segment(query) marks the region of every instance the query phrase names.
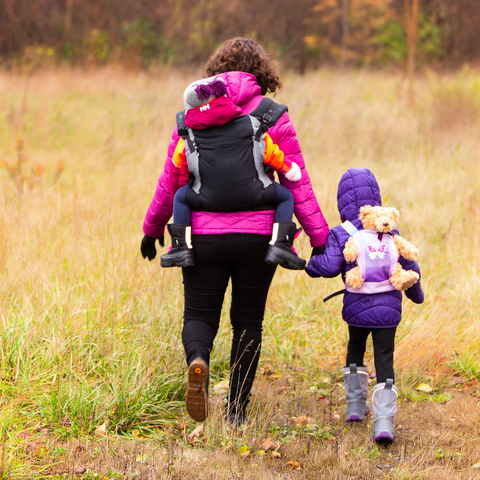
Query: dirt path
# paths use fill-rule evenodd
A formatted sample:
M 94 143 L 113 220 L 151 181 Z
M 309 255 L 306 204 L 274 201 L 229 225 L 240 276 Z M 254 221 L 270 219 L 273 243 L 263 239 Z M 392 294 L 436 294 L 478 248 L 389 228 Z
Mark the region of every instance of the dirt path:
M 412 394 L 401 399 L 396 420 L 396 443 L 386 446 L 377 446 L 370 439 L 373 420 L 371 416 L 362 424 L 347 424 L 344 420 L 345 410 L 344 399 L 328 399 L 311 396 L 297 397 L 297 402 L 288 401 L 279 394 L 281 389 L 270 388 L 273 396 L 277 395 L 276 409 L 271 409 L 267 400 L 264 412 L 257 412 L 252 423 L 244 429 L 234 430 L 225 424 L 222 414 L 223 408 L 220 397 L 213 401 L 211 417 L 197 437 L 189 437 L 195 425 L 180 420 L 175 427 L 167 428 L 144 439 L 90 438 L 82 441 L 56 442 L 57 447 L 65 449 L 64 461 L 48 469 L 48 478 L 69 478 L 78 471 L 77 478 L 101 478 L 193 480 L 266 479 L 323 479 L 354 480 L 390 478 L 399 479 L 480 479 L 480 402 L 476 384 L 464 389 L 450 388 L 440 395 Z M 306 409 L 315 410 L 312 416 L 292 416 L 292 409 L 299 411 Z

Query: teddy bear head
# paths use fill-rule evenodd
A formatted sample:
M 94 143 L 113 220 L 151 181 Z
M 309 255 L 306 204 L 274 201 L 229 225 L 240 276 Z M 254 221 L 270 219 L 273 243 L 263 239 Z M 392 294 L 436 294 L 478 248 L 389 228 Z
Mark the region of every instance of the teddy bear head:
M 381 233 L 386 233 L 390 232 L 395 228 L 396 224 L 400 217 L 400 213 L 397 209 L 390 207 L 373 206 L 367 205 L 360 208 L 360 213 L 359 217 L 365 229 L 372 230 Z

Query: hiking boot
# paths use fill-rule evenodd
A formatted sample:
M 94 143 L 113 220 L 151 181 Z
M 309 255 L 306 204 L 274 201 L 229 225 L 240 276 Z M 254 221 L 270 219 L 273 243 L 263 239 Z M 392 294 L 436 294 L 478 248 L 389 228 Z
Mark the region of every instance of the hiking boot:
M 204 422 L 208 415 L 208 367 L 206 362 L 200 358 L 193 360 L 188 369 L 188 387 L 186 395 L 186 408 L 188 413 L 192 419 L 198 422 Z
M 372 398 L 372 403 L 374 422 L 372 437 L 375 442 L 392 442 L 395 440 L 394 425 L 394 418 L 397 411 L 398 388 L 393 383 L 393 379 L 387 379 L 385 383 L 380 383 L 374 387 Z
M 191 241 L 191 226 L 187 226 L 172 224 L 168 224 L 167 228 L 171 236 L 172 245 L 167 253 L 161 256 L 161 266 L 165 268 L 174 266 L 181 267 L 186 267 L 195 266 L 195 261 Z
M 293 241 L 299 231 L 294 222 L 275 222 L 273 226 L 272 238 L 269 244 L 265 259 L 265 263 L 273 265 L 279 265 L 286 269 L 299 270 L 303 270 L 306 264 L 305 260 L 299 257 L 293 248 Z
M 350 422 L 355 421 L 364 421 L 366 414 L 367 416 L 370 412 L 369 406 L 367 401 L 368 395 L 368 370 L 366 366 L 357 367 L 356 364 L 350 364 L 350 367 L 343 367 L 343 375 L 345 388 L 345 392 L 347 400 L 346 417 L 346 421 Z

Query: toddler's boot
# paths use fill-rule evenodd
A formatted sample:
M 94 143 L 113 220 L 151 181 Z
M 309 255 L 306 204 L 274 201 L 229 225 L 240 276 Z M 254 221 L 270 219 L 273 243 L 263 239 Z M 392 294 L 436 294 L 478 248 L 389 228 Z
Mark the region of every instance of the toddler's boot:
M 208 415 L 208 379 L 209 381 L 208 367 L 207 363 L 201 358 L 193 360 L 188 369 L 188 387 L 186 395 L 186 408 L 188 413 L 192 419 L 198 422 L 204 422 Z
M 347 398 L 346 421 L 364 421 L 366 414 L 367 416 L 370 412 L 369 406 L 367 401 L 368 395 L 368 370 L 366 366 L 358 367 L 354 364 L 350 364 L 350 367 L 343 367 L 343 374 L 346 398 Z
M 293 241 L 299 230 L 298 231 L 294 222 L 276 222 L 273 226 L 272 238 L 269 244 L 265 259 L 265 262 L 272 265 L 279 265 L 287 269 L 298 270 L 304 270 L 306 263 L 306 261 L 298 256 L 293 248 Z
M 375 386 L 373 391 L 372 400 L 374 423 L 372 435 L 373 440 L 377 442 L 383 441 L 392 442 L 395 440 L 394 425 L 394 419 L 397 409 L 398 388 L 393 383 L 393 379 L 387 379 L 385 383 L 381 383 Z
M 191 226 L 178 225 L 174 224 L 168 224 L 167 228 L 171 236 L 172 245 L 167 253 L 161 256 L 161 266 L 165 268 L 174 266 L 181 267 L 189 267 L 195 265 L 194 255 L 191 242 Z

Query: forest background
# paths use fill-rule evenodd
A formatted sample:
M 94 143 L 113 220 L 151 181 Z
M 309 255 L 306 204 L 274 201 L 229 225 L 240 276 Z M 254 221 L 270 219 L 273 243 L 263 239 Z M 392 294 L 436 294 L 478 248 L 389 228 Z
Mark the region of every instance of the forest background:
M 38 64 L 63 62 L 79 65 L 99 65 L 111 62 L 137 67 L 147 67 L 153 64 L 184 66 L 201 65 L 216 47 L 227 38 L 235 36 L 250 36 L 256 39 L 281 62 L 300 72 L 326 64 L 365 66 L 403 65 L 408 55 L 408 34 L 415 36 L 417 61 L 421 64 L 455 66 L 478 60 L 480 37 L 480 10 L 476 0 L 292 0 L 51 0 L 0 0 L 0 58 L 11 67 L 32 67 Z M 412 31 L 409 22 L 409 8 L 419 26 Z

